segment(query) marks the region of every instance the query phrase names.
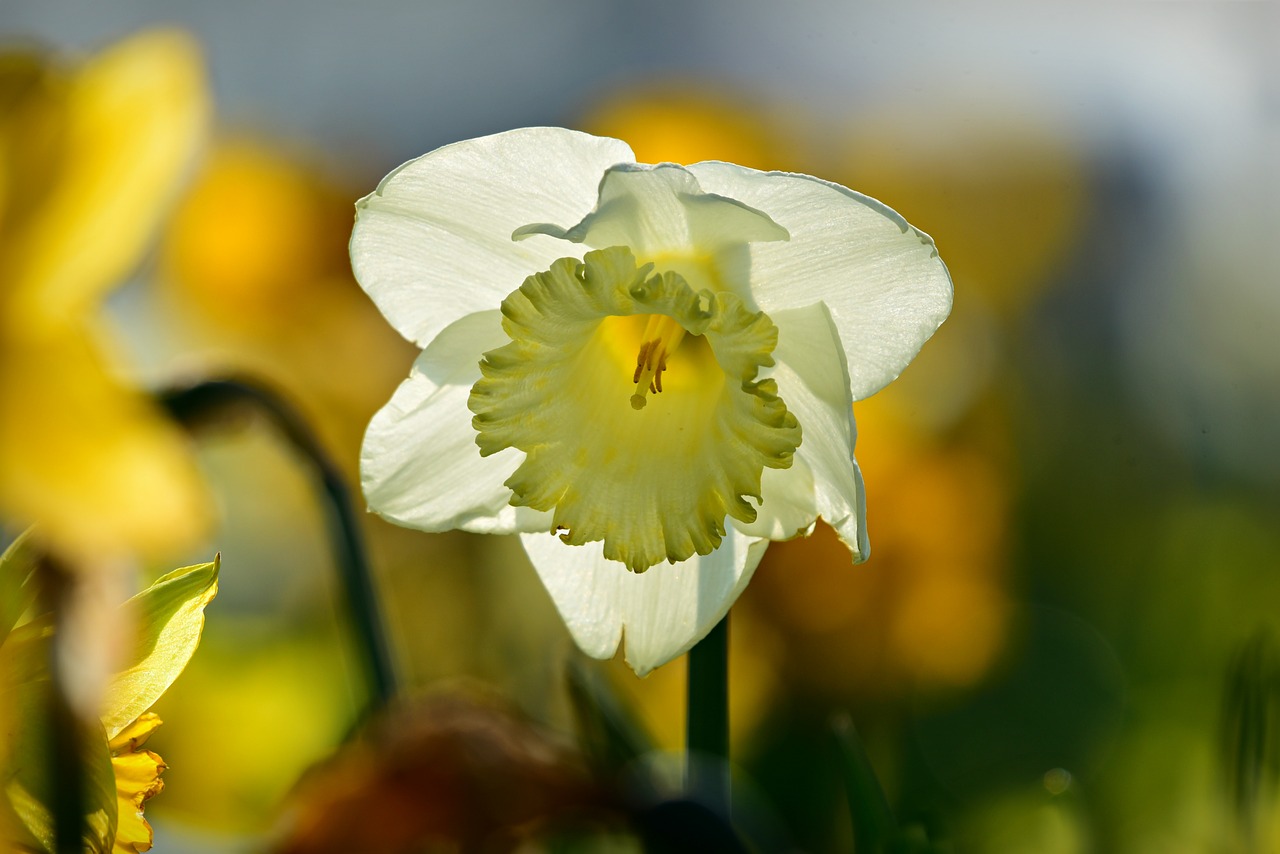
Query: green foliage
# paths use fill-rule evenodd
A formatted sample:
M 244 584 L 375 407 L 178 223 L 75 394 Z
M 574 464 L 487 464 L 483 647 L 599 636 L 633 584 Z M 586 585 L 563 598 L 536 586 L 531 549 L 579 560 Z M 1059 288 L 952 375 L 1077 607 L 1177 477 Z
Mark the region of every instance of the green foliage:
M 1227 675 L 1223 719 L 1222 762 L 1240 832 L 1245 839 L 1253 840 L 1280 787 L 1280 741 L 1276 738 L 1280 725 L 1280 652 L 1271 633 L 1263 631 L 1252 637 L 1236 655 Z
M 118 797 L 109 740 L 151 706 L 183 670 L 197 646 L 204 623 L 203 609 L 217 592 L 218 560 L 170 572 L 126 603 L 137 627 L 137 642 L 125 668 L 113 678 L 105 696 L 101 722 L 83 723 L 70 711 L 51 676 L 55 644 L 55 614 L 41 611 L 14 629 L 14 624 L 40 600 L 40 557 L 29 531 L 17 540 L 0 558 L 0 722 L 3 726 L 0 747 L 0 826 L 26 849 L 53 854 L 57 849 L 57 804 L 67 804 L 66 785 L 79 786 L 85 851 L 107 853 L 115 845 Z M 73 756 L 69 765 L 58 757 Z
M 924 825 L 917 823 L 898 823 L 874 769 L 849 716 L 843 713 L 832 721 L 831 727 L 837 747 L 836 753 L 848 803 L 855 854 L 937 854 L 950 850 L 947 846 L 932 839 Z
M 149 587 L 129 600 L 126 606 L 133 609 L 137 624 L 137 637 L 132 656 L 110 682 L 104 700 L 103 724 L 110 739 L 154 704 L 184 669 L 198 646 L 204 623 L 204 609 L 217 593 L 219 558 L 215 557 L 214 561 L 176 570 L 162 577 Z
M 838 749 L 838 755 L 850 812 L 856 851 L 860 854 L 885 851 L 889 840 L 896 834 L 897 824 L 884 793 L 851 721 L 846 715 L 833 721 L 832 728 Z
M 4 773 L 6 798 L 1 801 L 14 819 L 10 824 L 19 841 L 37 851 L 53 854 L 57 851 L 53 806 L 57 798 L 66 794 L 59 791 L 59 774 L 53 759 L 55 741 L 60 738 L 73 738 L 81 760 L 84 846 L 89 852 L 107 854 L 113 849 L 118 819 L 116 785 L 107 740 L 100 725 L 76 726 L 67 715 L 57 713 L 58 698 L 54 694 L 52 682 L 46 678 L 22 684 L 11 695 L 15 726 L 6 753 Z M 42 643 L 26 645 L 31 653 L 47 652 L 50 645 L 47 636 Z M 61 732 L 54 731 L 58 726 L 67 727 Z
M 30 530 L 18 538 L 0 557 L 0 645 L 2 645 L 24 612 L 34 603 L 36 586 L 28 583 L 35 568 L 35 553 Z

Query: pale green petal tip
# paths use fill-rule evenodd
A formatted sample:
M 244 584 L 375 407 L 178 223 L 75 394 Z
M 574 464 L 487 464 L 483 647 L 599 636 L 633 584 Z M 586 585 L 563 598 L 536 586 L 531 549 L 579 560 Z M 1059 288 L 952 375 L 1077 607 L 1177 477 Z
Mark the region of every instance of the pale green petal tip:
M 536 235 L 545 235 L 564 240 L 569 240 L 567 230 L 559 226 L 549 223 L 532 223 L 515 229 L 510 237 L 514 241 L 520 241 Z

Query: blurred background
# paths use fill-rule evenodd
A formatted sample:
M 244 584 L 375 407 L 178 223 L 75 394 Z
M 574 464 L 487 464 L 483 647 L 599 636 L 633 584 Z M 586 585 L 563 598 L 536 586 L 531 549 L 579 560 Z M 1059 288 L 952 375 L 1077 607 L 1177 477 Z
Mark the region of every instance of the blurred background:
M 826 726 L 835 713 L 851 716 L 898 817 L 956 851 L 1147 852 L 1278 850 L 1269 799 L 1240 791 L 1249 766 L 1276 766 L 1274 632 L 1280 609 L 1280 62 L 1280 4 L 1254 3 L 870 5 L 835 2 L 392 2 L 39 2 L 0 9 L 0 46 L 72 70 L 101 49 L 160 25 L 186 31 L 206 73 L 212 114 L 199 157 L 171 192 L 144 261 L 106 301 L 112 371 L 145 389 L 207 376 L 252 375 L 295 401 L 354 485 L 362 430 L 416 357 L 354 285 L 345 255 L 354 202 L 397 164 L 445 143 L 524 125 L 563 125 L 628 140 L 642 162 L 717 160 L 818 175 L 880 198 L 934 238 L 955 282 L 955 312 L 898 382 L 855 408 L 873 555 L 855 568 L 829 528 L 772 548 L 733 614 L 731 670 L 734 761 L 767 838 L 803 851 L 847 850 L 849 817 Z M 166 723 L 150 743 L 168 762 L 165 792 L 147 805 L 158 851 L 255 851 L 288 820 L 287 798 L 306 770 L 332 754 L 355 723 L 365 692 L 313 482 L 274 432 L 252 423 L 202 439 L 195 450 L 213 507 L 204 540 L 151 573 L 222 554 L 222 580 L 199 654 L 156 709 Z M 573 645 L 515 541 L 401 530 L 364 518 L 400 673 L 413 692 L 483 683 L 548 732 L 567 738 L 573 729 L 563 676 Z M 618 661 L 600 671 L 664 750 L 683 743 L 684 661 L 638 680 Z M 1257 757 L 1240 749 L 1242 721 L 1263 721 Z

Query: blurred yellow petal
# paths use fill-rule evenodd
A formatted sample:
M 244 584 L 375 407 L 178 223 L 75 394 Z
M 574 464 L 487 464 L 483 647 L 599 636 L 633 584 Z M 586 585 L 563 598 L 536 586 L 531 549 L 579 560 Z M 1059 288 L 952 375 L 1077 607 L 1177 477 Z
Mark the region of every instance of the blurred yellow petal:
M 46 537 L 61 549 L 79 556 L 130 549 L 147 556 L 159 556 L 187 547 L 202 534 L 209 514 L 206 495 L 180 433 L 143 397 L 131 391 L 106 370 L 85 332 L 17 343 L 0 335 L 0 513 L 15 519 L 41 522 Z
M 135 552 L 148 559 L 186 548 L 203 532 L 208 511 L 203 489 L 177 431 L 150 404 L 113 374 L 97 349 L 100 336 L 91 315 L 102 296 L 135 266 L 203 132 L 208 106 L 199 54 L 192 40 L 178 31 L 156 30 L 125 40 L 87 61 L 78 71 L 61 72 L 38 54 L 10 54 L 0 59 L 0 100 L 7 109 L 0 123 L 0 172 L 4 173 L 0 266 L 0 511 L 18 522 L 41 521 L 50 543 L 73 560 Z
M 106 697 L 100 721 L 82 734 L 87 764 L 86 820 L 94 835 L 88 849 L 133 854 L 150 849 L 153 835 L 142 814 L 144 802 L 162 790 L 163 760 L 142 746 L 161 723 L 158 715 L 144 711 L 168 688 L 187 663 L 198 642 L 203 622 L 203 609 L 216 593 L 218 560 L 169 572 L 125 604 L 138 613 L 139 633 L 135 661 L 116 676 Z M 0 850 L 49 850 L 54 831 L 51 805 L 61 793 L 56 778 L 49 776 L 51 727 L 65 725 L 49 714 L 51 682 L 48 669 L 55 622 L 53 613 L 42 613 L 11 632 L 0 643 L 0 797 Z M 34 559 L 35 537 L 24 535 L 0 557 L 0 592 L 6 592 L 4 621 L 23 610 L 20 604 L 6 601 L 30 586 L 26 578 Z M 80 628 L 71 619 L 59 631 L 59 641 L 65 640 L 64 632 Z
M 590 133 L 627 140 L 634 152 L 637 162 L 650 163 L 672 162 L 688 164 L 708 160 L 720 160 L 764 170 L 784 168 L 782 148 L 771 129 L 773 120 L 760 105 L 741 96 L 697 81 L 681 80 L 662 85 L 649 85 L 611 93 L 582 117 L 581 126 Z
M 109 742 L 113 755 L 120 753 L 136 751 L 138 747 L 142 746 L 154 731 L 159 727 L 162 722 L 158 715 L 151 713 L 144 713 L 119 731 Z
M 384 320 L 354 282 L 346 249 L 351 223 L 350 191 L 336 184 L 304 154 L 257 140 L 240 139 L 219 145 L 204 161 L 189 191 L 178 204 L 161 240 L 158 280 L 184 346 L 235 373 L 258 376 L 291 395 L 350 479 L 357 479 L 358 449 L 370 416 L 390 396 L 416 351 L 398 336 L 386 336 Z M 306 323 L 296 322 L 300 305 L 306 305 Z
M 891 648 L 903 671 L 925 684 L 946 687 L 965 687 L 976 683 L 994 662 L 1004 640 L 1008 606 L 1003 591 L 992 581 L 956 573 L 940 575 L 915 586 L 890 618 L 889 635 Z
M 1004 473 L 984 454 L 957 441 L 947 444 L 923 433 L 889 401 L 895 388 L 857 404 L 859 440 L 878 450 L 863 462 L 868 482 L 877 484 L 877 501 L 868 512 L 868 527 L 883 546 L 864 568 L 854 567 L 848 552 L 828 525 L 819 522 L 812 536 L 774 545 L 767 553 L 744 600 L 752 618 L 775 626 L 789 650 L 783 676 L 811 691 L 843 697 L 853 694 L 892 696 L 915 690 L 945 691 L 973 685 L 991 670 L 1007 642 L 1010 605 L 1005 580 L 1009 534 L 1006 527 L 1008 490 Z
M 300 300 L 312 301 L 321 282 L 335 271 L 347 269 L 345 245 L 350 223 L 349 204 L 284 155 L 243 141 L 221 147 L 209 158 L 193 186 L 178 207 L 165 236 L 163 254 L 164 276 L 201 309 L 223 324 L 272 332 L 280 326 L 281 313 L 293 311 Z
M 956 281 L 962 281 L 998 312 L 1007 315 L 1022 310 L 1057 273 L 1086 221 L 1088 195 L 1081 154 L 1072 144 L 1069 135 L 1037 122 L 1031 109 L 1024 114 L 990 112 L 975 114 L 965 100 L 964 112 L 938 104 L 924 112 L 896 108 L 860 115 L 846 143 L 844 176 L 873 196 L 894 199 L 896 209 L 928 233 L 946 235 L 947 263 Z
M 65 132 L 66 100 L 69 83 L 68 75 L 50 64 L 44 55 L 32 50 L 0 51 L 0 269 L 13 251 L 6 243 L 7 236 L 23 213 L 36 210 L 56 181 L 54 177 L 61 164 Z
M 160 776 L 166 767 L 162 759 L 153 752 L 139 749 L 149 736 L 162 723 L 157 715 L 149 713 L 141 716 L 110 741 L 112 766 L 115 774 L 118 799 L 118 825 L 113 854 L 136 854 L 150 850 L 154 833 L 142 814 L 145 801 L 162 791 L 165 786 Z
M 192 39 L 178 31 L 158 30 L 136 36 L 111 47 L 90 61 L 75 78 L 68 93 L 64 159 L 55 184 L 39 209 L 31 212 L 13 245 L 19 249 L 13 263 L 9 311 L 23 318 L 26 329 L 34 333 L 72 321 L 86 311 L 136 264 L 164 207 L 203 133 L 209 108 L 199 51 Z

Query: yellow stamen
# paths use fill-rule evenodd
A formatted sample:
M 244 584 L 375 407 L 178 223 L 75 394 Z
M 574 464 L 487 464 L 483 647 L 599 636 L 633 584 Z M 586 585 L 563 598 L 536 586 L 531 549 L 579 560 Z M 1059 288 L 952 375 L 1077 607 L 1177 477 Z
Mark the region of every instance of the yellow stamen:
M 632 380 L 636 385 L 635 393 L 629 399 L 634 410 L 642 410 L 646 404 L 646 395 L 651 392 L 656 394 L 662 392 L 662 373 L 666 369 L 668 358 L 679 346 L 686 333 L 684 327 L 667 315 L 651 314 L 643 334 Z

